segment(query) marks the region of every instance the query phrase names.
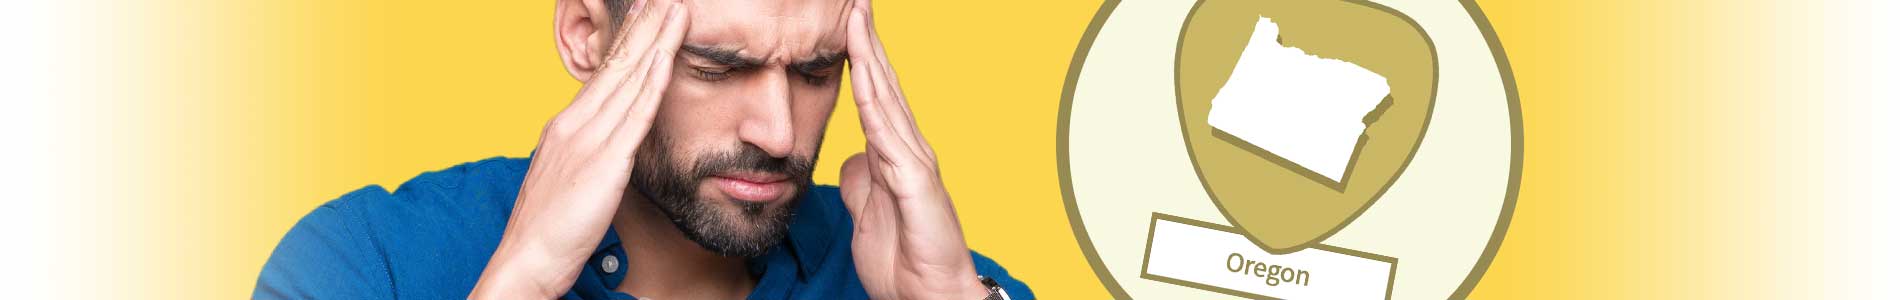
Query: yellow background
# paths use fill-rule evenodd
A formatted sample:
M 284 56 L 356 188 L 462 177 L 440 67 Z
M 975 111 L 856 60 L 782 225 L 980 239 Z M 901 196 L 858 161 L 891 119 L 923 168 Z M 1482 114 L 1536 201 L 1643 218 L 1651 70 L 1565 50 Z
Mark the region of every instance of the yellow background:
M 94 7 L 103 42 L 104 52 L 94 94 L 113 98 L 85 109 L 101 152 L 92 180 L 110 184 L 80 193 L 105 200 L 77 203 L 85 218 L 58 239 L 81 268 L 54 275 L 87 279 L 69 292 L 87 298 L 248 298 L 256 274 L 278 238 L 302 215 L 324 201 L 367 184 L 397 185 L 413 175 L 491 156 L 523 156 L 531 150 L 542 122 L 563 107 L 579 84 L 562 71 L 551 38 L 553 1 L 127 1 Z M 1815 298 L 1823 284 L 1818 231 L 1824 216 L 1818 206 L 1795 201 L 1817 193 L 1811 132 L 1822 117 L 1815 104 L 1794 101 L 1814 92 L 1808 84 L 1821 4 L 1696 0 L 1505 1 L 1481 0 L 1509 55 L 1522 97 L 1526 150 L 1521 196 L 1503 246 L 1472 299 L 1631 299 Z M 1099 1 L 878 1 L 878 23 L 924 131 L 936 147 L 973 248 L 995 257 L 1046 299 L 1100 299 L 1108 297 L 1076 246 L 1062 206 L 1054 150 L 1058 99 L 1072 54 Z M 838 160 L 862 148 L 852 106 L 840 105 L 820 161 L 819 182 L 834 182 Z

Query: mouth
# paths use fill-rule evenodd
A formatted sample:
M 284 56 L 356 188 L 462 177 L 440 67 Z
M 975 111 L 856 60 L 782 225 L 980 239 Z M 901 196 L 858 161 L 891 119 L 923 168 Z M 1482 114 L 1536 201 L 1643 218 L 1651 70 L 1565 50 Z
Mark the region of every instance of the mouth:
M 715 175 L 710 178 L 720 191 L 731 198 L 748 202 L 770 202 L 783 199 L 786 194 L 791 192 L 794 187 L 788 176 L 773 173 L 755 172 L 730 172 Z

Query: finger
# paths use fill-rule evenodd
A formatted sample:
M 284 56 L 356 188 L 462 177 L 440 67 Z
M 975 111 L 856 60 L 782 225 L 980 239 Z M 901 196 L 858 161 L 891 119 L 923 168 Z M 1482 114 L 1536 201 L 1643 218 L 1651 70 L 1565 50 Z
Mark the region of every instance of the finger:
M 626 24 L 618 32 L 612 33 L 613 37 L 607 45 L 615 45 L 607 55 L 604 63 L 597 68 L 595 74 L 584 86 L 574 102 L 557 118 L 566 118 L 578 121 L 573 123 L 578 127 L 587 123 L 595 117 L 612 97 L 616 91 L 626 88 L 627 79 L 637 74 L 639 60 L 630 55 L 635 47 L 627 44 L 647 44 L 636 40 L 642 36 L 633 33 L 645 23 L 659 23 L 659 18 L 649 17 L 651 10 L 643 9 L 655 0 L 643 0 L 635 2 L 635 7 L 627 11 Z M 662 2 L 672 2 L 667 0 L 656 0 Z
M 583 126 L 582 131 L 589 132 L 598 137 L 607 138 L 606 134 L 610 131 L 619 128 L 621 123 L 626 117 L 627 108 L 634 106 L 640 92 L 651 88 L 651 82 L 645 79 L 645 74 L 652 72 L 653 60 L 651 56 L 640 56 L 648 58 L 633 65 L 627 77 L 623 79 L 598 108 L 598 112 Z
M 864 14 L 865 18 L 866 32 L 871 42 L 875 57 L 884 68 L 884 72 L 886 73 L 893 83 L 897 82 L 897 75 L 891 67 L 890 59 L 886 53 L 886 48 L 876 27 L 875 18 L 870 14 L 868 6 Z
M 874 151 L 866 154 L 865 160 L 868 182 L 863 193 L 866 198 L 861 209 L 868 213 L 866 217 L 876 216 L 897 223 L 903 222 L 903 216 L 896 211 L 896 197 L 891 187 L 893 179 L 890 172 L 894 167 L 890 162 L 889 157 Z
M 678 5 L 678 0 L 648 0 L 639 10 L 630 9 L 626 20 L 627 24 L 621 27 L 621 31 L 617 33 L 618 37 L 613 41 L 614 49 L 608 63 L 619 61 L 625 63 L 637 63 L 641 61 L 639 56 L 646 53 L 647 48 L 656 37 L 658 31 L 664 24 L 671 8 Z
M 854 96 L 855 103 L 858 107 L 860 120 L 867 143 L 866 151 L 884 156 L 896 155 L 903 142 L 895 137 L 883 114 L 876 112 L 880 110 L 872 96 L 867 96 L 875 93 L 870 83 L 854 80 L 854 93 L 861 96 Z M 857 65 L 852 65 L 852 77 L 868 77 L 865 73 L 867 68 Z
M 896 215 L 894 199 L 880 171 L 887 168 L 880 155 L 875 152 L 861 152 L 848 159 L 841 168 L 840 181 L 841 197 L 846 204 L 848 212 L 852 217 L 853 222 L 861 232 L 869 226 L 879 226 L 875 222 L 884 222 L 889 225 L 893 222 L 901 222 L 901 216 Z M 887 230 L 891 228 L 881 228 Z
M 641 95 L 645 95 L 654 89 L 665 89 L 665 85 L 652 85 L 652 73 L 669 71 L 669 66 L 656 66 L 668 59 L 674 59 L 672 53 L 655 53 L 661 49 L 668 48 L 656 46 L 669 38 L 668 34 L 682 30 L 687 26 L 679 22 L 685 20 L 684 13 L 677 13 L 683 6 L 657 6 L 653 9 L 665 9 L 661 15 L 656 15 L 650 23 L 659 23 L 659 27 L 654 27 L 654 32 L 637 37 L 641 44 L 646 44 L 646 53 L 639 53 L 632 57 L 642 57 L 642 61 L 638 61 L 638 65 L 633 66 L 633 76 L 628 76 L 614 92 L 614 97 L 610 97 L 610 101 L 600 104 L 600 115 L 597 123 L 606 123 L 606 129 L 618 129 L 619 123 L 627 117 L 627 113 L 637 102 Z
M 650 46 L 661 38 L 659 30 L 680 18 L 672 11 L 680 9 L 678 5 L 665 5 L 664 3 L 650 7 L 654 10 L 666 10 L 658 15 L 644 12 L 643 17 L 649 18 L 649 23 L 662 23 L 661 27 L 654 27 L 654 32 L 633 38 L 639 40 L 631 42 L 642 44 L 639 48 L 645 48 L 647 52 L 630 56 L 642 58 L 632 67 L 632 71 L 604 101 L 596 114 L 583 129 L 583 135 L 607 139 L 613 139 L 612 131 L 619 130 L 627 118 L 630 108 L 640 101 L 640 95 L 654 89 L 664 89 L 664 84 L 656 84 L 650 77 L 651 73 L 660 69 L 654 66 L 661 61 L 651 52 L 659 48 Z M 635 30 L 646 30 L 640 27 Z
M 636 20 L 624 31 L 625 35 L 616 48 L 615 56 L 622 66 L 632 68 L 612 68 L 617 72 L 629 72 L 620 76 L 624 80 L 637 79 L 647 72 L 646 68 L 651 65 L 646 56 L 651 53 L 654 44 L 660 37 L 660 32 L 672 18 L 672 11 L 679 6 L 675 0 L 651 0 L 646 10 L 637 12 Z M 601 105 L 600 112 L 611 112 L 625 108 L 627 98 L 614 97 Z M 624 86 L 614 91 L 618 93 L 627 90 Z M 615 99 L 623 102 L 615 103 Z
M 669 84 L 667 76 L 655 76 L 656 70 L 660 70 L 661 58 L 656 56 L 649 56 L 644 76 L 629 81 L 640 81 L 643 88 L 624 97 L 630 99 L 630 105 L 615 112 L 620 118 L 602 122 L 611 125 L 603 134 L 606 140 L 604 152 L 631 158 L 651 128 L 657 115 L 658 105 L 663 97 L 650 97 L 649 94 L 660 94 Z
M 688 26 L 688 14 L 684 5 L 676 5 L 670 8 L 667 16 L 668 20 L 648 55 L 651 59 L 644 78 L 645 86 L 635 98 L 633 104 L 621 111 L 622 117 L 611 136 L 613 140 L 609 145 L 615 153 L 624 153 L 630 157 L 651 128 L 665 94 L 669 86 L 676 55 Z
M 871 177 L 874 187 L 871 201 L 866 205 L 878 209 L 894 210 L 889 213 L 897 215 L 897 219 L 903 219 L 903 211 L 895 211 L 902 208 L 906 199 L 917 199 L 918 193 L 924 189 L 917 189 L 917 184 L 923 182 L 929 182 L 934 180 L 924 180 L 925 176 L 906 175 L 922 168 L 903 166 L 909 163 L 907 159 L 899 159 L 872 152 L 869 159 Z
M 927 157 L 912 117 L 902 99 L 902 93 L 888 65 L 888 61 L 881 55 L 882 49 L 877 43 L 876 34 L 872 29 L 872 21 L 868 15 L 868 11 L 860 10 L 855 16 L 858 26 L 852 31 L 860 44 L 868 45 L 869 51 L 859 51 L 863 53 L 869 53 L 870 58 L 865 65 L 867 73 L 876 93 L 872 100 L 879 109 L 874 112 L 882 114 L 892 135 L 903 141 L 903 150 L 911 152 L 910 159 Z
M 935 157 L 933 149 L 921 133 L 921 129 L 914 116 L 914 112 L 908 104 L 908 99 L 904 96 L 900 84 L 899 75 L 895 72 L 890 57 L 886 54 L 887 48 L 882 42 L 881 36 L 876 27 L 874 17 L 866 6 L 866 21 L 868 34 L 872 43 L 872 48 L 875 52 L 877 61 L 883 68 L 886 80 L 892 88 L 891 93 L 894 97 L 886 98 L 897 105 L 890 106 L 902 113 L 902 117 L 897 119 L 906 121 L 895 124 L 908 130 L 901 130 L 907 132 L 910 139 L 923 153 L 929 160 L 934 161 Z
M 870 72 L 876 69 L 872 64 L 874 59 L 870 57 L 869 40 L 861 38 L 850 38 L 847 42 L 848 52 L 851 56 L 850 67 L 855 104 L 858 106 L 860 120 L 867 142 L 867 150 L 886 157 L 894 156 L 907 147 L 902 140 L 898 138 L 881 106 L 881 102 L 875 99 L 879 93 L 875 78 Z M 853 33 L 862 32 L 862 19 L 858 18 L 860 11 L 853 11 L 854 15 L 848 26 Z

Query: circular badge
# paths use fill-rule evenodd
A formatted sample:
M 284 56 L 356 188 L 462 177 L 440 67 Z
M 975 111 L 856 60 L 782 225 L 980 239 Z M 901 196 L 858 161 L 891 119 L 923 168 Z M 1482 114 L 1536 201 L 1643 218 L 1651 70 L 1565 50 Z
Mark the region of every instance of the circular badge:
M 1200 299 L 1221 295 L 1273 299 L 1443 299 L 1467 294 L 1494 252 L 1508 222 L 1521 160 L 1521 136 L 1515 94 L 1506 62 L 1480 12 L 1469 1 L 1253 0 L 1205 0 L 1201 1 L 1109 1 L 1098 13 L 1072 63 L 1062 105 L 1058 155 L 1071 223 L 1099 278 L 1120 298 Z

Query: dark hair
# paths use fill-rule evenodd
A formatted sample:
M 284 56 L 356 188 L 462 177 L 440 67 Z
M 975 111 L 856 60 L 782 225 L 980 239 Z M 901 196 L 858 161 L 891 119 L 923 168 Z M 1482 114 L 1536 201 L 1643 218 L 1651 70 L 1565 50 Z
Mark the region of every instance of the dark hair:
M 614 37 L 618 36 L 619 31 L 626 21 L 626 17 L 632 5 L 635 0 L 602 0 L 607 8 L 607 13 L 609 17 L 609 23 L 606 29 L 609 37 Z M 617 41 L 606 41 L 609 42 L 619 42 Z

